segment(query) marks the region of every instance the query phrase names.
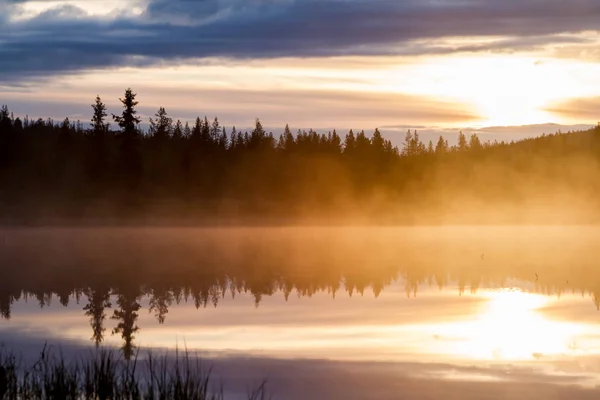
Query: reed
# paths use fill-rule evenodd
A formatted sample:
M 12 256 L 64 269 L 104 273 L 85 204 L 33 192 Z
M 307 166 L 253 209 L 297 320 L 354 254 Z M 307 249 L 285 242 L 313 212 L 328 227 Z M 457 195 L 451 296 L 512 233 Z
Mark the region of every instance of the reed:
M 213 382 L 212 367 L 204 368 L 201 358 L 192 355 L 186 350 L 182 353 L 177 349 L 173 358 L 166 353 L 157 356 L 150 351 L 146 351 L 146 357 L 141 359 L 139 349 L 131 360 L 125 360 L 117 350 L 102 348 L 91 351 L 89 355 L 68 362 L 63 354 L 45 346 L 33 366 L 26 366 L 20 357 L 5 348 L 0 348 L 0 399 L 56 399 L 117 400 L 225 400 L 224 385 Z M 247 394 L 248 400 L 263 400 L 268 399 L 266 379 Z

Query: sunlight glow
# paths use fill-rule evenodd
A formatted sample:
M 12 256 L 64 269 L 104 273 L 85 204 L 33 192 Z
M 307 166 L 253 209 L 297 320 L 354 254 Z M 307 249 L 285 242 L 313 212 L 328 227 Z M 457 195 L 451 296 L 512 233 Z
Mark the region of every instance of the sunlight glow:
M 242 294 L 234 299 L 223 299 L 219 307 L 197 310 L 193 304 L 173 305 L 169 311 L 166 324 L 160 326 L 151 312 L 140 312 L 138 324 L 142 329 L 135 334 L 136 345 L 146 348 L 174 348 L 177 342 L 191 350 L 221 354 L 234 353 L 282 358 L 304 357 L 322 359 L 362 361 L 385 361 L 450 362 L 474 364 L 486 364 L 496 361 L 532 365 L 551 365 L 562 360 L 583 360 L 600 355 L 600 334 L 597 325 L 575 317 L 567 321 L 555 314 L 558 298 L 527 292 L 523 289 L 482 290 L 474 295 L 465 295 L 457 299 L 456 288 L 442 290 L 421 288 L 417 299 L 407 300 L 401 281 L 395 289 L 385 290 L 377 300 L 374 296 L 332 298 L 325 293 L 315 295 L 309 300 L 292 297 L 284 303 L 282 294 L 264 298 L 260 307 L 255 309 L 250 295 Z M 11 326 L 28 334 L 43 333 L 54 340 L 71 340 L 83 344 L 90 343 L 90 327 L 79 306 L 66 312 L 57 301 L 41 314 L 35 300 L 11 318 Z M 117 323 L 107 313 L 104 343 L 110 346 L 122 346 L 122 337 L 110 334 Z M 592 307 L 588 300 L 575 295 L 565 295 L 559 299 L 585 308 Z M 319 306 L 328 314 L 315 317 L 314 306 Z M 292 306 L 294 317 L 285 319 Z
M 529 360 L 544 356 L 564 355 L 572 352 L 574 345 L 574 338 L 582 333 L 582 327 L 574 324 L 549 320 L 536 311 L 548 303 L 551 299 L 542 295 L 528 293 L 514 289 L 505 290 L 489 292 L 484 295 L 490 300 L 474 320 L 454 324 L 446 327 L 443 334 L 452 336 L 460 340 L 452 347 L 452 351 L 471 358 L 480 359 Z
M 297 62 L 287 59 L 243 63 L 217 59 L 190 61 L 181 65 L 162 64 L 143 68 L 122 68 L 111 70 L 111 80 L 106 82 L 104 70 L 92 70 L 77 74 L 57 77 L 42 84 L 46 95 L 63 103 L 81 104 L 97 93 L 111 106 L 121 94 L 124 87 L 132 86 L 143 99 L 143 106 L 150 110 L 164 105 L 174 118 L 193 119 L 198 112 L 222 116 L 226 125 L 250 125 L 258 115 L 269 125 L 283 126 L 287 123 L 314 128 L 327 127 L 368 129 L 377 126 L 423 125 L 457 128 L 555 123 L 591 123 L 568 113 L 557 114 L 548 110 L 560 100 L 591 97 L 600 80 L 600 65 L 579 61 L 558 59 L 535 54 L 495 55 L 463 55 L 410 57 L 379 57 L 376 62 L 365 57 L 348 58 L 312 59 L 308 62 Z M 11 92 L 9 98 L 14 102 L 28 102 L 38 99 L 37 91 L 25 92 Z M 52 117 L 64 118 L 63 114 Z

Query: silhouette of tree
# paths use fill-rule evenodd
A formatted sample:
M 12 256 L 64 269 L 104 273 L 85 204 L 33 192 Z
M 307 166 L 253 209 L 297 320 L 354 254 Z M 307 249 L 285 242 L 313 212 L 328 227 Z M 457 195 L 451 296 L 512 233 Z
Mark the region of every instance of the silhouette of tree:
M 444 140 L 443 136 L 440 136 L 436 145 L 435 152 L 438 155 L 444 154 L 448 152 L 449 148 L 448 143 L 446 140 Z
M 402 150 L 402 154 L 405 156 L 412 156 L 416 155 L 417 150 L 415 147 L 415 143 L 413 134 L 410 129 L 409 129 L 405 135 L 405 137 Z
M 3 105 L 0 109 L 0 171 L 5 168 L 7 168 L 12 165 L 16 158 L 16 142 L 18 130 L 14 129 L 11 115 L 7 106 Z
M 177 121 L 174 128 L 173 129 L 173 138 L 177 140 L 180 140 L 184 138 L 184 134 L 182 122 L 179 120 L 177 120 Z
M 158 141 L 164 142 L 168 139 L 171 134 L 173 129 L 172 124 L 172 118 L 169 117 L 164 107 L 160 107 L 155 115 L 156 119 L 149 118 L 150 128 L 150 134 Z
M 430 140 L 428 143 L 427 152 L 429 154 L 434 154 L 435 152 L 433 144 L 434 143 Z
M 469 141 L 469 148 L 473 149 L 474 150 L 480 150 L 484 147 L 483 146 L 479 138 L 476 134 L 472 134 Z
M 137 127 L 141 120 L 136 116 L 137 112 L 134 108 L 140 103 L 134 99 L 138 96 L 133 92 L 131 88 L 128 88 L 125 92 L 125 97 L 119 99 L 123 105 L 124 110 L 120 116 L 113 114 L 113 118 L 118 125 L 122 130 L 122 134 L 124 138 L 129 138 L 131 139 L 138 138 L 139 134 Z
M 104 121 L 107 116 L 107 110 L 106 105 L 102 101 L 99 95 L 96 95 L 95 102 L 92 106 L 93 110 L 93 115 L 91 120 L 92 132 L 95 136 L 100 136 L 107 132 L 110 126 Z
M 590 205 L 589 214 L 581 212 L 578 219 L 595 219 L 600 181 L 595 178 L 594 168 L 581 168 L 581 160 L 595 160 L 600 152 L 600 137 L 597 126 L 587 131 L 562 133 L 509 142 L 482 142 L 476 134 L 467 137 L 460 131 L 457 143 L 451 147 L 441 135 L 436 142 L 423 143 L 417 131 L 408 130 L 399 150 L 378 128 L 372 134 L 351 130 L 342 139 L 334 129 L 324 134 L 310 128 L 293 134 L 288 124 L 275 138 L 257 118 L 251 131 L 227 128 L 218 117 L 197 117 L 194 123 L 172 120 L 163 106 L 151 117 L 148 132 L 141 131 L 136 94 L 128 88 L 121 102 L 123 108 L 119 115 L 112 114 L 115 132 L 106 122 L 107 108 L 98 95 L 93 104 L 90 128 L 86 131 L 79 121 L 14 117 L 6 106 L 0 107 L 0 187 L 0 217 L 23 222 L 49 217 L 102 221 L 107 217 L 121 221 L 123 216 L 138 221 L 170 220 L 190 224 L 209 224 L 235 220 L 245 223 L 286 222 L 315 218 L 348 219 L 347 210 L 375 223 L 411 223 L 437 215 L 458 216 L 443 207 L 431 207 L 442 197 L 470 198 L 475 203 L 517 208 L 524 202 L 554 202 L 551 207 L 570 208 L 569 201 L 558 200 L 553 194 L 559 189 Z M 402 205 L 419 198 L 421 207 L 414 207 L 408 212 L 399 212 Z M 475 214 L 490 214 L 482 206 L 469 211 L 475 220 Z M 516 210 L 510 217 L 515 221 L 521 221 Z
M 120 99 L 124 109 L 120 116 L 113 114 L 113 119 L 122 130 L 119 136 L 120 142 L 119 150 L 117 158 L 117 170 L 120 176 L 124 178 L 124 183 L 126 188 L 131 189 L 137 188 L 140 182 L 142 171 L 142 165 L 139 147 L 140 134 L 138 129 L 138 125 L 141 120 L 136 116 L 137 112 L 135 108 L 139 102 L 135 100 L 136 95 L 129 87 L 125 92 L 124 98 Z
M 344 145 L 344 154 L 347 156 L 352 156 L 354 153 L 356 145 L 356 139 L 352 129 L 351 129 L 347 135 L 346 134 Z
M 95 103 L 92 104 L 93 114 L 91 120 L 92 131 L 91 132 L 91 140 L 89 141 L 86 158 L 87 162 L 87 168 L 88 176 L 92 183 L 97 184 L 103 184 L 107 175 L 108 161 L 107 134 L 109 130 L 109 125 L 105 120 L 107 114 L 106 106 L 102 101 L 100 96 L 96 96 Z
M 466 137 L 463 133 L 464 132 L 460 131 L 458 137 L 458 150 L 463 151 L 467 149 L 469 148 Z

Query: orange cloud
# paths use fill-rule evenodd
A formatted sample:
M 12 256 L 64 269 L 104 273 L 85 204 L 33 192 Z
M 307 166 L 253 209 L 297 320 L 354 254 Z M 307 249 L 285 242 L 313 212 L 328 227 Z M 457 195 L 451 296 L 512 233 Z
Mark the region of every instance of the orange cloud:
M 573 98 L 553 103 L 545 109 L 554 114 L 571 119 L 594 122 L 592 121 L 600 121 L 600 97 L 589 97 L 585 98 Z

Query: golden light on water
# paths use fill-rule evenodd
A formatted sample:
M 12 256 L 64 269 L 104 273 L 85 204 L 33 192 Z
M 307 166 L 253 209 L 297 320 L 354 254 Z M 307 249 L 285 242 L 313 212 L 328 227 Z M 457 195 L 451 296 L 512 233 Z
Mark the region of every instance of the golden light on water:
M 576 324 L 551 320 L 538 311 L 553 299 L 542 295 L 529 293 L 516 289 L 505 289 L 497 291 L 491 291 L 481 294 L 489 300 L 473 320 L 457 322 L 441 328 L 442 336 L 458 340 L 454 344 L 452 340 L 448 344 L 448 351 L 468 358 L 481 359 L 529 360 L 541 357 L 573 354 L 575 338 L 583 333 L 583 327 Z
M 190 349 L 218 353 L 222 351 L 286 358 L 304 357 L 344 361 L 397 361 L 479 363 L 495 362 L 545 364 L 560 360 L 573 360 L 600 354 L 600 329 L 585 316 L 596 312 L 589 299 L 570 294 L 559 297 L 527 292 L 523 289 L 481 289 L 478 293 L 458 296 L 455 287 L 441 290 L 422 288 L 417 298 L 407 299 L 401 282 L 375 298 L 371 296 L 332 298 L 326 294 L 317 294 L 310 299 L 290 297 L 286 303 L 279 294 L 264 298 L 261 306 L 255 309 L 250 296 L 245 295 L 224 301 L 216 308 L 196 309 L 193 304 L 172 305 L 165 325 L 159 325 L 151 313 L 141 311 L 138 323 L 142 328 L 136 335 L 136 343 L 143 347 L 172 348 L 178 343 Z M 77 309 L 55 315 L 63 307 L 57 303 L 43 314 L 36 314 L 35 324 L 27 313 L 15 314 L 10 323 L 27 331 L 43 329 L 52 337 L 68 339 L 87 343 L 90 335 L 88 322 Z M 106 345 L 119 346 L 122 338 L 110 334 L 115 322 L 107 319 Z M 559 304 L 576 307 L 563 309 L 561 317 Z M 571 314 L 578 309 L 583 315 Z M 33 313 L 37 305 L 31 304 Z M 57 322 L 54 327 L 49 320 Z

